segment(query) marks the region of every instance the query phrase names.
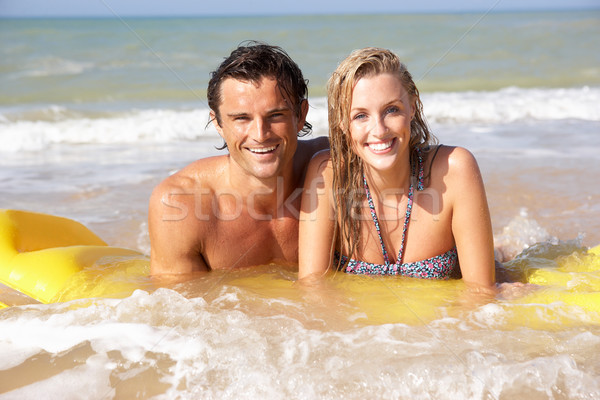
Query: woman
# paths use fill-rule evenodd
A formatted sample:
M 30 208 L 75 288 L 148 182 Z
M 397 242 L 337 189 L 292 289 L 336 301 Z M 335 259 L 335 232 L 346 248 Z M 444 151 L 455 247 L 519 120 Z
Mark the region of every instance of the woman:
M 471 153 L 460 147 L 438 146 L 425 121 L 418 91 L 410 74 L 395 54 L 385 49 L 365 48 L 354 52 L 341 63 L 328 82 L 329 127 L 331 150 L 315 155 L 308 168 L 300 218 L 299 279 L 323 275 L 326 271 L 339 269 L 351 273 L 402 275 L 421 278 L 446 279 L 459 275 L 467 284 L 488 290 L 494 288 L 494 262 L 492 229 L 484 187 L 477 163 Z

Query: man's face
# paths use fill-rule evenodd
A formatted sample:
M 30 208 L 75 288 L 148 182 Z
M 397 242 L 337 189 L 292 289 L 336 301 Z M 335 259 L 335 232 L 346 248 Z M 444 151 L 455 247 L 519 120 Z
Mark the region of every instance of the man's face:
M 211 116 L 217 130 L 226 142 L 231 158 L 245 173 L 260 179 L 267 179 L 283 174 L 286 168 L 292 168 L 292 162 L 297 146 L 297 133 L 302 129 L 309 106 L 305 100 L 301 106 L 300 116 L 296 111 L 293 104 L 282 95 L 275 79 L 264 77 L 257 83 L 242 81 L 231 78 L 226 79 L 221 86 L 220 125 L 216 119 L 214 114 L 211 110 Z

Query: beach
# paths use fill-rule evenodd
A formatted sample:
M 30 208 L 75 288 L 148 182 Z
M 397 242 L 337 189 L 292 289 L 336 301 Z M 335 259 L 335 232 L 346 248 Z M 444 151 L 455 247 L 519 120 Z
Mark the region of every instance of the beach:
M 311 136 L 327 136 L 326 80 L 340 61 L 354 49 L 370 45 L 395 50 L 412 73 L 421 92 L 425 115 L 440 144 L 464 146 L 475 155 L 482 171 L 491 212 L 497 258 L 507 261 L 539 242 L 543 250 L 573 242 L 582 249 L 600 244 L 600 81 L 600 46 L 589 38 L 600 37 L 600 11 L 571 12 L 200 18 L 0 19 L 0 208 L 30 210 L 79 220 L 111 245 L 150 253 L 147 222 L 148 199 L 154 187 L 166 177 L 198 158 L 222 154 L 220 137 L 209 123 L 205 89 L 211 72 L 242 40 L 255 39 L 282 46 L 297 61 L 309 82 Z M 361 303 L 357 281 L 338 283 L 355 296 L 335 308 L 315 309 L 294 289 L 295 271 L 289 267 L 263 266 L 257 270 L 210 274 L 154 291 L 144 288 L 122 299 L 97 299 L 47 305 L 14 306 L 0 311 L 0 399 L 43 398 L 300 398 L 476 398 L 587 399 L 600 398 L 600 321 L 598 313 L 557 302 L 535 308 L 535 323 L 516 318 L 524 306 L 501 301 L 456 312 L 452 293 L 440 297 L 439 314 L 405 321 L 400 317 L 381 316 Z M 578 275 L 579 283 L 593 285 L 595 276 Z

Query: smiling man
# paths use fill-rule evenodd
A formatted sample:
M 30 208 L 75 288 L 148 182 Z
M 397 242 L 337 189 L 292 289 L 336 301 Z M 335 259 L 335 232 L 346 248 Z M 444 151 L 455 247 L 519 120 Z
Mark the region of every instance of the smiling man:
M 166 179 L 155 188 L 149 203 L 149 228 L 151 244 L 151 275 L 179 274 L 205 270 L 234 268 L 265 264 L 271 262 L 294 263 L 298 262 L 298 220 L 301 195 L 306 166 L 314 153 L 328 146 L 327 138 L 298 141 L 298 136 L 310 133 L 311 127 L 305 120 L 308 109 L 307 85 L 297 64 L 279 47 L 254 42 L 238 47 L 212 74 L 207 94 L 212 122 L 224 140 L 230 154 L 198 160 Z

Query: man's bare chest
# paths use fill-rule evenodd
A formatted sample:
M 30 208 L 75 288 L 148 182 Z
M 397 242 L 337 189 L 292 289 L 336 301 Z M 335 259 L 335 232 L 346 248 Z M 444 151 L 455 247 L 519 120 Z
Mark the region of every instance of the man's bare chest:
M 286 217 L 267 220 L 259 220 L 248 217 L 230 221 L 219 221 L 213 224 L 213 228 L 204 242 L 202 255 L 205 261 L 211 269 L 225 269 L 245 267 L 279 261 L 297 262 L 298 256 L 298 220 L 292 217 Z

